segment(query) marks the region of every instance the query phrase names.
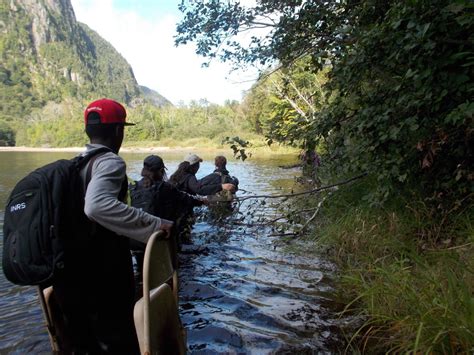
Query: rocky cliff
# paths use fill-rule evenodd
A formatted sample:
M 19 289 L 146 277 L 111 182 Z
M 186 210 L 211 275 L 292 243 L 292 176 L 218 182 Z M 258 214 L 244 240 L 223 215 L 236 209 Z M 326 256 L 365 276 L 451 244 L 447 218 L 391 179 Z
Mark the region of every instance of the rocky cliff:
M 0 5 L 0 119 L 22 118 L 34 108 L 43 107 L 48 101 L 58 102 L 70 98 L 85 100 L 102 96 L 112 98 L 128 104 L 142 96 L 131 67 L 121 55 L 106 41 L 85 25 L 77 22 L 70 0 L 1 0 Z
M 173 106 L 173 104 L 167 99 L 161 95 L 157 92 L 145 86 L 140 85 L 139 87 L 143 97 L 144 97 L 145 101 L 149 103 L 154 106 L 158 107 Z

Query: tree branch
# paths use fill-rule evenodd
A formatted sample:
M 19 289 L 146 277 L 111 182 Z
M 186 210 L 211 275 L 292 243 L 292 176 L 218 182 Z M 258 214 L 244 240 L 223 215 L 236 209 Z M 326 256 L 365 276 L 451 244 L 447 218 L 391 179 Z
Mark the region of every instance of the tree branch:
M 287 219 L 287 218 L 286 214 L 285 216 L 280 216 L 263 223 L 247 223 L 235 222 L 231 222 L 232 224 L 241 226 L 250 227 L 262 227 L 270 225 L 282 219 Z M 301 213 L 314 211 L 319 209 L 320 208 L 318 203 L 318 205 L 316 208 L 312 208 L 304 209 L 292 212 L 292 214 L 299 214 Z
M 313 214 L 307 221 L 303 226 L 298 232 L 299 234 L 303 233 L 310 223 L 312 222 L 319 212 L 321 207 L 323 203 L 331 194 L 331 192 L 327 195 L 318 203 L 314 213 Z
M 253 21 L 246 23 L 249 25 L 255 25 L 267 27 L 276 27 L 276 24 L 266 23 L 264 22 Z M 258 27 L 261 28 L 263 27 Z
M 347 180 L 337 183 L 325 186 L 311 190 L 297 193 L 290 194 L 274 195 L 260 195 L 248 196 L 241 198 L 236 198 L 235 200 L 242 202 L 248 199 L 267 198 L 283 198 L 292 197 L 319 192 L 325 190 L 333 188 L 337 186 L 344 185 L 349 183 L 355 180 L 361 179 L 367 175 L 367 173 L 364 173 L 357 176 L 351 178 Z

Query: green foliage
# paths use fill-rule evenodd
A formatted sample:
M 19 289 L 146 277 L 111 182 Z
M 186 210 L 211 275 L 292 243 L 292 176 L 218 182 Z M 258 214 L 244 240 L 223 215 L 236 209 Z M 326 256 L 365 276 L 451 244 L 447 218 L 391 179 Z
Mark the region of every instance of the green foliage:
M 163 133 L 159 138 L 172 138 L 179 141 L 185 139 L 206 137 L 219 143 L 226 135 L 233 132 L 245 130 L 245 122 L 238 120 L 238 114 L 231 105 L 220 106 L 203 101 L 201 102 L 192 102 L 190 105 L 181 107 L 166 107 L 159 109 L 158 108 L 152 109 L 156 113 L 154 117 L 156 124 L 162 127 Z
M 316 131 L 326 137 L 332 161 L 348 160 L 352 163 L 339 165 L 344 172 L 361 170 L 376 172 L 380 183 L 379 192 L 385 197 L 399 188 L 400 184 L 415 185 L 427 197 L 433 197 L 438 207 L 449 209 L 454 200 L 459 200 L 472 193 L 473 137 L 472 92 L 474 88 L 473 84 L 472 47 L 469 42 L 474 22 L 472 15 L 468 21 L 468 3 L 444 1 L 416 2 L 374 3 L 375 9 L 362 6 L 358 9 L 359 17 L 356 42 L 346 48 L 344 56 L 335 62 L 328 90 L 338 93 L 315 126 Z
M 59 147 L 82 146 L 86 143 L 87 138 L 84 132 L 84 122 L 82 118 L 83 106 L 80 102 L 69 100 L 58 104 L 51 101 L 44 108 L 34 110 L 28 117 L 26 122 L 16 127 L 17 135 L 17 145 L 49 147 Z
M 289 68 L 282 68 L 263 76 L 246 96 L 243 105 L 247 119 L 252 121 L 256 131 L 265 134 L 270 145 L 275 141 L 306 149 L 309 148 L 314 149 L 318 136 L 309 136 L 309 132 L 314 132 L 313 126 L 326 100 L 323 88 L 324 84 L 327 80 L 326 76 L 327 70 L 316 73 L 307 70 L 311 65 L 309 57 L 304 57 Z
M 260 1 L 248 8 L 235 1 L 213 1 L 183 1 L 180 7 L 185 16 L 178 26 L 177 45 L 195 41 L 198 53 L 206 57 L 216 57 L 236 63 L 277 64 L 283 69 L 273 74 L 273 78 L 283 72 L 281 87 L 271 88 L 268 81 L 272 74 L 254 88 L 246 99 L 246 107 L 256 130 L 262 129 L 264 121 L 269 124 L 267 134 L 270 139 L 311 146 L 323 141 L 327 152 L 324 162 L 331 163 L 335 172 L 343 174 L 365 171 L 377 175 L 378 183 L 376 199 L 383 200 L 396 193 L 401 185 L 410 185 L 424 197 L 430 199 L 437 208 L 447 210 L 474 192 L 473 129 L 472 102 L 473 82 L 474 5 L 469 0 L 403 1 L 386 0 L 325 2 L 317 1 Z M 292 105 L 290 99 L 312 97 L 311 93 L 319 93 L 314 80 L 323 69 L 329 70 L 327 83 L 321 95 L 308 105 L 302 100 Z M 234 40 L 236 34 L 258 28 L 249 44 Z
M 340 288 L 344 291 L 343 300 L 353 299 L 346 310 L 358 313 L 366 319 L 366 323 L 359 329 L 351 340 L 353 345 L 365 352 L 384 353 L 388 350 L 397 353 L 466 353 L 474 346 L 474 282 L 473 209 L 448 213 L 439 219 L 433 218 L 432 211 L 423 201 L 398 199 L 384 209 L 371 207 L 362 198 L 366 191 L 373 188 L 375 180 L 369 179 L 349 187 L 341 189 L 333 194 L 329 203 L 324 204 L 313 232 L 318 244 L 329 250 L 341 267 L 342 278 Z
M 11 11 L 10 6 L 5 5 L 0 8 L 0 28 L 2 32 L 0 39 L 0 118 L 10 121 L 26 114 L 34 107 L 39 107 L 42 103 L 40 99 L 31 94 L 31 89 L 33 85 L 32 74 L 28 64 L 35 64 L 35 59 L 27 48 L 32 47 L 29 30 L 30 25 L 24 12 L 20 10 L 16 12 Z
M 15 134 L 13 129 L 7 122 L 0 120 L 0 146 L 14 146 L 15 144 Z
M 192 139 L 197 144 L 203 143 L 216 145 L 220 145 L 225 137 L 236 132 L 249 132 L 246 123 L 240 120 L 240 116 L 231 103 L 225 106 L 214 105 L 206 102 L 199 103 L 195 102 L 189 106 L 177 107 L 168 106 L 160 108 L 145 103 L 132 108 L 127 106 L 127 116 L 130 121 L 137 125 L 126 129 L 126 142 L 147 142 L 156 145 L 158 141 L 167 144 L 178 142 L 192 144 Z M 71 99 L 56 103 L 52 101 L 42 108 L 35 110 L 27 116 L 26 122 L 14 122 L 13 128 L 17 133 L 17 145 L 53 147 L 82 146 L 86 141 L 83 124 L 83 110 L 87 103 Z
M 246 149 L 250 147 L 251 143 L 240 138 L 240 137 L 236 136 L 231 138 L 226 136 L 222 142 L 223 146 L 224 144 L 229 145 L 233 152 L 233 154 L 236 159 L 240 159 L 244 161 L 249 157 L 251 157 L 252 153 L 249 153 Z
M 265 0 L 256 2 L 255 7 L 247 7 L 239 1 L 218 1 L 214 0 L 198 1 L 185 0 L 181 2 L 180 9 L 184 14 L 184 18 L 177 27 L 176 45 L 196 42 L 196 52 L 202 56 L 212 58 L 217 57 L 224 61 L 229 61 L 239 64 L 272 64 L 278 61 L 286 65 L 293 62 L 307 54 L 311 54 L 316 64 L 322 65 L 329 52 L 336 51 L 348 41 L 349 23 L 347 19 L 347 10 L 353 7 L 352 2 L 287 0 L 283 1 L 273 1 Z M 232 37 L 240 33 L 248 33 L 252 29 L 259 29 L 246 41 L 240 42 Z

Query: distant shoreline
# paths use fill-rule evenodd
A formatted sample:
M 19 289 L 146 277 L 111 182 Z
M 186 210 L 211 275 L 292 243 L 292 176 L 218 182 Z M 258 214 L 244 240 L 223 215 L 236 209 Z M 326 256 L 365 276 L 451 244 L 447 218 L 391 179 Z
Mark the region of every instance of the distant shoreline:
M 173 153 L 173 152 L 180 153 L 189 153 L 194 152 L 203 154 L 212 152 L 216 153 L 219 152 L 223 154 L 232 155 L 231 148 L 221 147 L 195 146 L 167 146 L 143 147 L 125 146 L 120 149 L 120 153 L 162 153 L 166 152 Z M 55 148 L 47 147 L 7 146 L 8 147 L 0 146 L 0 153 L 5 152 L 58 152 L 56 153 L 66 152 L 79 153 L 84 151 L 86 147 L 65 147 Z M 252 154 L 266 155 L 281 154 L 294 154 L 299 153 L 295 150 L 294 152 L 287 149 L 273 151 L 267 147 L 251 147 L 250 150 Z
M 36 147 L 32 147 L 17 146 L 13 147 L 0 147 L 0 152 L 81 152 L 85 150 L 85 147 L 70 147 L 56 148 Z M 196 147 L 170 147 L 161 146 L 157 147 L 122 147 L 120 150 L 121 153 L 132 153 L 153 152 L 174 151 L 197 150 L 199 149 Z

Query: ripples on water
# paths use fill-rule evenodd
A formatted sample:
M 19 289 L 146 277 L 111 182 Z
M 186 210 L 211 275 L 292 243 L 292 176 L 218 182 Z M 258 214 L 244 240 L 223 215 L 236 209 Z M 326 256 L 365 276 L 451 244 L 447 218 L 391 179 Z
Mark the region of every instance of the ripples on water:
M 193 354 L 226 353 L 295 353 L 335 353 L 342 345 L 340 328 L 346 321 L 335 316 L 335 305 L 331 299 L 331 280 L 334 270 L 332 265 L 322 259 L 290 254 L 279 246 L 276 239 L 269 236 L 270 231 L 238 228 L 228 223 L 220 226 L 206 218 L 201 218 L 194 227 L 192 244 L 184 245 L 180 258 L 180 315 L 187 331 L 188 351 Z M 0 354 L 50 353 L 49 342 L 34 288 L 13 286 L 0 274 Z M 250 162 L 230 162 L 229 169 L 240 179 L 240 188 L 257 193 L 275 193 L 274 179 L 291 179 L 295 171 L 278 169 L 275 162 L 263 162 L 257 164 Z M 131 177 L 138 178 L 144 154 L 124 154 Z M 0 175 L 1 209 L 4 205 L 5 190 L 11 190 L 12 186 L 4 186 L 4 175 Z M 179 162 L 179 158 L 163 156 L 171 173 Z M 204 162 L 200 171 L 200 175 L 212 171 L 212 164 Z M 47 155 L 36 166 L 46 163 Z M 0 220 L 3 226 L 3 212 L 0 212 Z M 20 168 L 19 178 L 25 173 Z M 49 155 L 49 161 L 56 160 Z M 245 203 L 241 210 L 246 210 Z M 0 239 L 3 244 L 3 234 Z
M 336 345 L 331 335 L 338 336 L 338 332 L 333 332 L 333 328 L 337 325 L 337 321 L 332 319 L 325 306 L 329 300 L 327 296 L 331 289 L 327 282 L 325 275 L 332 273 L 332 266 L 320 260 L 284 255 L 279 248 L 275 248 L 271 239 L 234 233 L 226 240 L 213 241 L 215 233 L 210 226 L 203 223 L 196 227 L 193 245 L 185 247 L 182 254 L 180 270 L 182 291 L 180 295 L 182 319 L 188 331 L 188 345 L 190 350 L 199 354 L 199 350 L 212 350 L 218 352 L 257 352 L 262 353 L 287 350 L 298 353 L 315 350 L 331 350 Z

